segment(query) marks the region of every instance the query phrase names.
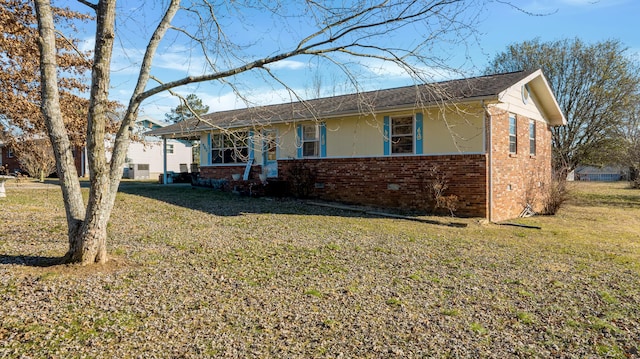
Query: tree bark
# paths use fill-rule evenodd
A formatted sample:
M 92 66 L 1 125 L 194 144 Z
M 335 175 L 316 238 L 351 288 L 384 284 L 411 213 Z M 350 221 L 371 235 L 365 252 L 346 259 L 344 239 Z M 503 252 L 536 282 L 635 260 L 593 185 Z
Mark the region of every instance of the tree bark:
M 56 165 L 65 205 L 66 216 L 68 224 L 68 233 L 70 248 L 80 232 L 80 228 L 85 215 L 85 209 L 78 177 L 73 156 L 71 143 L 63 121 L 60 105 L 60 96 L 57 81 L 57 66 L 55 40 L 55 32 L 52 9 L 48 0 L 35 0 L 35 6 L 38 20 L 42 101 L 41 108 L 56 159 Z
M 57 82 L 57 66 L 56 62 L 55 33 L 52 10 L 49 0 L 35 0 L 39 24 L 41 56 L 42 96 L 42 109 L 56 157 L 56 163 L 67 210 L 69 249 L 63 260 L 67 262 L 86 264 L 107 262 L 106 242 L 107 226 L 118 185 L 110 186 L 108 164 L 106 159 L 105 138 L 111 56 L 114 38 L 115 0 L 101 0 L 97 8 L 97 26 L 95 52 L 95 59 L 92 70 L 92 81 L 88 114 L 87 136 L 88 160 L 90 175 L 90 185 L 88 205 L 85 209 L 69 137 L 62 120 Z

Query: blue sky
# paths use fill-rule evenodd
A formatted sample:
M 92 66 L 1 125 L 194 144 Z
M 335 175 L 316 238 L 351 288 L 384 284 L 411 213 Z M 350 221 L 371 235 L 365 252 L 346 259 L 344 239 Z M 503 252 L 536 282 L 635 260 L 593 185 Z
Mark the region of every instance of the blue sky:
M 629 48 L 629 55 L 640 61 L 640 28 L 639 24 L 640 0 L 513 0 L 512 3 L 528 12 L 541 15 L 536 17 L 499 2 L 493 3 L 482 14 L 475 41 L 470 41 L 465 45 L 443 43 L 437 48 L 449 57 L 449 61 L 462 69 L 466 76 L 478 75 L 497 53 L 505 50 L 507 45 L 537 38 L 546 41 L 577 37 L 589 43 L 610 39 L 618 39 Z M 141 6 L 121 10 L 128 16 L 118 22 L 127 26 L 119 30 L 112 66 L 111 98 L 127 103 L 133 88 L 137 69 L 136 63 L 143 52 L 142 41 L 148 37 L 162 8 L 159 2 L 153 1 Z M 325 95 L 345 91 L 344 80 L 339 78 L 324 66 L 317 66 L 307 58 L 294 58 L 272 66 L 273 70 L 282 76 L 289 86 L 304 96 L 313 90 L 313 77 L 321 77 Z M 157 56 L 153 66 L 154 74 L 166 81 L 182 77 L 188 74 L 198 74 L 202 71 L 204 60 L 193 48 L 187 47 L 180 41 L 170 37 L 164 42 L 165 46 Z M 283 88 L 267 83 L 259 72 L 252 72 L 232 79 L 232 83 L 253 103 L 263 104 L 287 101 L 290 97 Z M 195 92 L 213 112 L 246 106 L 229 87 L 218 83 L 203 83 L 179 88 L 174 90 L 184 96 Z M 378 64 L 370 68 L 363 86 L 365 90 L 410 85 L 413 80 L 392 66 Z M 243 34 L 243 41 L 264 44 L 263 48 L 285 46 L 283 39 L 290 35 L 276 25 L 271 32 L 261 33 L 253 31 L 249 25 L 236 27 L 233 32 Z M 178 99 L 165 92 L 143 102 L 141 115 L 148 115 L 158 119 L 164 119 L 164 114 L 179 103 Z M 460 77 L 460 74 L 437 73 L 434 78 Z M 401 39 L 389 39 L 392 43 L 405 40 L 410 41 L 404 33 Z M 86 39 L 86 46 L 91 48 L 93 39 L 89 34 Z M 120 6 L 131 6 L 129 1 L 121 1 Z M 257 14 L 248 14 L 246 18 L 250 19 Z M 235 24 L 230 16 L 229 24 Z

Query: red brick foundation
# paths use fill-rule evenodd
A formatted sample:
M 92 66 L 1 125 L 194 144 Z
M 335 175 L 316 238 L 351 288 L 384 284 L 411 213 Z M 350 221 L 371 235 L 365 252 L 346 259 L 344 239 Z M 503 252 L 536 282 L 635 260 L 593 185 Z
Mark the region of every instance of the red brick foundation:
M 432 212 L 434 205 L 429 186 L 434 177 L 431 169 L 435 166 L 440 174 L 444 175 L 449 186 L 444 195 L 456 195 L 458 199 L 457 215 L 487 217 L 487 200 L 486 155 L 444 155 L 442 156 L 406 156 L 359 158 L 279 160 L 278 164 L 279 180 L 292 182 L 291 173 L 292 168 L 301 166 L 309 170 L 315 179 L 309 185 L 310 197 L 325 200 L 382 207 L 399 208 Z M 202 166 L 200 176 L 204 178 L 232 180 L 232 174 L 236 173 L 240 174 L 244 173 L 245 165 L 236 166 Z M 250 174 L 250 181 L 257 181 L 262 166 L 253 165 Z
M 410 209 L 431 212 L 433 208 L 433 200 L 429 186 L 434 177 L 431 169 L 435 166 L 441 174 L 445 175 L 449 186 L 444 195 L 456 195 L 459 199 L 456 215 L 485 217 L 487 204 L 486 155 L 447 155 L 445 156 L 405 156 L 362 158 L 279 160 L 279 172 L 283 180 L 291 181 L 288 175 L 294 166 L 303 166 L 311 170 L 315 177 L 314 185 L 311 191 L 311 196 L 326 200 L 385 207 Z
M 213 179 L 225 179 L 231 182 L 233 174 L 240 174 L 241 178 L 244 173 L 247 164 L 239 164 L 237 165 L 211 166 L 200 166 L 200 177 L 204 178 Z M 259 175 L 261 172 L 261 166 L 257 165 L 251 165 L 250 177 L 251 180 L 259 180 Z

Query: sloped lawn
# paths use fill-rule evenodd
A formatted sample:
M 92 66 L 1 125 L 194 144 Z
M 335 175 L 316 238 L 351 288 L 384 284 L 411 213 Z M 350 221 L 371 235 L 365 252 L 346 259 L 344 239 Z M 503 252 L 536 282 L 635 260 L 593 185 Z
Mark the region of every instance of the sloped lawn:
M 59 189 L 42 190 L 11 188 L 0 204 L 0 357 L 87 357 L 110 358 L 147 357 L 260 357 L 302 358 L 319 357 L 369 358 L 392 357 L 610 357 L 619 358 L 638 357 L 640 343 L 640 191 L 627 189 L 624 184 L 578 183 L 572 189 L 572 200 L 557 216 L 520 219 L 518 223 L 540 226 L 541 230 L 481 223 L 478 219 L 454 219 L 468 227 L 454 228 L 398 219 L 376 218 L 341 210 L 310 206 L 293 201 L 242 198 L 208 190 L 150 184 L 122 186 L 110 226 L 109 250 L 114 258 L 107 266 L 84 267 L 52 265 L 66 251 L 66 227 Z M 450 218 L 429 218 L 445 222 Z

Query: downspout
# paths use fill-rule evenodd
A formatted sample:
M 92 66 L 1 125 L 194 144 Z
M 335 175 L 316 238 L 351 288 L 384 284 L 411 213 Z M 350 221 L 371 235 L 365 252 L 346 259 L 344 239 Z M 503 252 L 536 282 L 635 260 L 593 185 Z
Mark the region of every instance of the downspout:
M 163 185 L 167 185 L 167 138 L 165 137 L 163 137 Z
M 487 172 L 488 180 L 488 220 L 492 222 L 493 195 L 493 185 L 492 170 L 493 166 L 492 159 L 492 135 L 491 118 L 487 116 L 488 109 L 485 104 L 484 100 L 482 100 L 481 105 L 483 109 L 483 121 L 486 125 L 485 134 L 485 149 L 487 154 L 488 162 L 488 168 Z

